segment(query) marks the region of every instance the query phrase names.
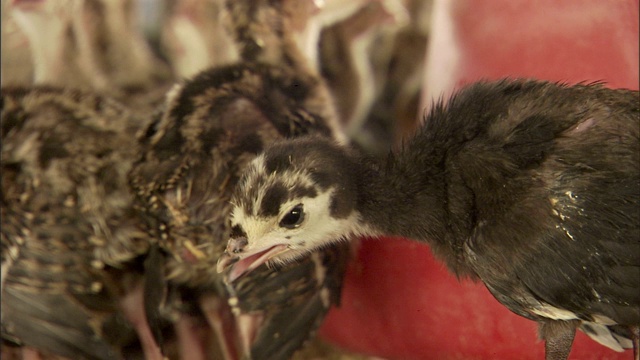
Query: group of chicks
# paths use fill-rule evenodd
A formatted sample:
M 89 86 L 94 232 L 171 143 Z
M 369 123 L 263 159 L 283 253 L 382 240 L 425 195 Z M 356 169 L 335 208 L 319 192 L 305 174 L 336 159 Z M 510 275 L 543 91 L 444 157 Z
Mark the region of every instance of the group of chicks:
M 407 15 L 428 13 L 428 1 L 406 1 L 186 0 L 161 2 L 126 0 L 3 1 L 3 84 L 1 102 L 2 172 L 2 356 L 29 359 L 47 358 L 100 359 L 142 358 L 227 359 L 289 359 L 314 335 L 328 310 L 339 302 L 342 279 L 351 250 L 348 244 L 333 245 L 298 262 L 274 269 L 264 266 L 232 283 L 216 271 L 216 262 L 225 249 L 230 232 L 228 220 L 231 192 L 243 169 L 269 142 L 311 133 L 347 142 L 350 134 L 366 134 L 355 142 L 372 153 L 393 143 L 391 127 L 411 130 L 415 125 L 420 87 L 417 83 L 427 42 L 422 19 Z M 411 48 L 413 59 L 398 56 L 398 47 Z M 376 43 L 376 54 L 361 50 Z M 405 119 L 399 126 L 390 119 Z

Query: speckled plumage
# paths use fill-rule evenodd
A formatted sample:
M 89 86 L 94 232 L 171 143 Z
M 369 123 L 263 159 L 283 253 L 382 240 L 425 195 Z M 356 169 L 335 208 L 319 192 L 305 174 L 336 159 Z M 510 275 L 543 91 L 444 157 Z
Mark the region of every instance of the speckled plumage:
M 211 70 L 177 88 L 168 99 L 166 112 L 147 128 L 125 108 L 114 101 L 85 92 L 53 88 L 3 89 L 3 205 L 2 210 L 3 292 L 3 337 L 13 342 L 73 358 L 120 358 L 123 345 L 136 344 L 134 332 L 119 304 L 128 294 L 145 286 L 145 295 L 136 310 L 146 312 L 152 330 L 159 331 L 160 321 L 201 313 L 212 322 L 224 322 L 227 327 L 215 329 L 227 357 L 289 358 L 318 328 L 327 310 L 339 301 L 339 292 L 349 250 L 344 245 L 328 249 L 303 262 L 279 269 L 262 269 L 230 286 L 214 271 L 216 258 L 224 251 L 229 230 L 226 220 L 230 205 L 228 200 L 241 168 L 267 144 L 286 135 L 317 133 L 330 136 L 334 130 L 325 123 L 325 109 L 315 96 L 316 79 L 284 68 L 255 64 Z M 155 278 L 150 275 L 145 260 L 156 242 L 164 255 L 151 264 Z M 51 328 L 45 324 L 62 322 L 66 330 Z M 40 312 L 36 308 L 60 309 L 60 313 Z M 79 305 L 76 296 L 88 303 Z
M 34 52 L 34 61 L 46 67 L 44 83 L 87 88 L 118 97 L 127 109 L 103 97 L 66 88 L 38 88 L 17 91 L 14 96 L 23 107 L 33 107 L 32 98 L 51 97 L 74 109 L 72 118 L 64 119 L 68 109 L 44 107 L 36 114 L 11 110 L 4 118 L 40 125 L 3 136 L 3 155 L 22 156 L 13 146 L 32 136 L 61 135 L 50 144 L 67 149 L 59 154 L 70 168 L 102 166 L 104 160 L 121 171 L 116 174 L 85 172 L 77 176 L 58 168 L 40 175 L 54 186 L 64 186 L 69 193 L 81 192 L 97 209 L 68 202 L 66 197 L 41 193 L 39 198 L 49 206 L 41 207 L 35 216 L 56 224 L 56 208 L 71 207 L 60 225 L 66 233 L 30 242 L 34 246 L 49 245 L 53 261 L 38 253 L 37 261 L 29 261 L 18 245 L 27 224 L 17 201 L 3 208 L 3 257 L 3 291 L 14 293 L 15 282 L 31 276 L 37 279 L 51 260 L 58 270 L 55 297 L 34 297 L 40 288 L 31 286 L 25 303 L 3 295 L 3 307 L 17 315 L 3 317 L 3 338 L 46 356 L 54 354 L 75 358 L 130 358 L 140 355 L 135 332 L 144 327 L 147 340 L 160 342 L 165 354 L 156 349 L 152 355 L 225 358 L 288 359 L 315 333 L 329 308 L 339 301 L 341 282 L 350 249 L 345 244 L 325 249 L 304 262 L 277 269 L 264 267 L 230 285 L 223 277 L 215 273 L 215 260 L 224 250 L 228 236 L 228 198 L 241 168 L 268 144 L 278 139 L 312 133 L 338 137 L 335 114 L 328 90 L 305 64 L 286 31 L 285 2 L 229 1 L 223 10 L 231 12 L 230 32 L 235 34 L 238 48 L 258 47 L 242 53 L 243 64 L 208 70 L 175 86 L 163 107 L 154 113 L 151 125 L 145 123 L 165 86 L 162 68 L 144 58 L 146 48 L 130 25 L 131 1 L 114 3 L 95 0 L 83 2 L 73 17 L 27 17 L 31 26 L 63 25 L 67 31 L 34 33 L 50 35 L 54 42 L 34 36 L 35 45 L 50 45 L 57 55 L 48 57 Z M 30 174 L 9 165 L 3 179 L 3 192 L 16 199 L 29 193 Z M 120 117 L 101 125 L 87 136 L 72 136 L 83 128 L 83 120 Z M 89 304 L 76 304 L 77 281 L 88 291 L 96 291 Z M 38 11 L 57 4 L 52 1 L 35 4 L 19 4 Z M 65 322 L 65 330 L 51 329 L 51 322 Z M 61 311 L 59 320 L 50 314 L 61 303 Z M 85 16 L 97 18 L 86 23 L 72 22 Z M 94 105 L 103 101 L 122 111 Z M 90 232 L 109 231 L 102 237 L 91 237 Z M 83 63 L 84 67 L 65 57 L 69 54 Z M 133 114 L 145 117 L 144 126 Z M 13 310 L 24 303 L 33 307 Z M 80 184 L 64 182 L 71 177 Z M 41 326 L 41 334 L 30 330 Z M 87 192 L 83 181 L 92 184 Z M 103 160 L 104 153 L 115 154 Z M 33 154 L 41 148 L 29 148 Z M 118 31 L 132 31 L 126 36 Z
M 141 210 L 146 213 L 150 229 L 156 232 L 168 256 L 166 264 L 170 287 L 178 289 L 178 296 L 197 303 L 210 325 L 216 330 L 223 357 L 251 357 L 255 359 L 287 359 L 307 341 L 319 326 L 329 308 L 338 302 L 343 274 L 350 252 L 348 246 L 342 245 L 323 250 L 305 262 L 275 269 L 263 267 L 253 274 L 230 285 L 224 276 L 214 273 L 215 261 L 224 251 L 230 230 L 227 221 L 230 195 L 242 168 L 267 145 L 279 139 L 314 133 L 343 140 L 337 129 L 338 122 L 328 89 L 307 63 L 292 39 L 291 20 L 300 15 L 290 10 L 297 2 L 283 1 L 230 1 L 220 1 L 220 11 L 226 15 L 224 22 L 240 60 L 237 64 L 209 69 L 178 85 L 169 92 L 163 113 L 144 137 L 144 158 L 136 164 L 131 180 Z
M 115 101 L 85 92 L 43 87 L 30 89 L 6 88 L 2 92 L 2 338 L 17 344 L 36 348 L 41 351 L 73 358 L 102 359 L 115 359 L 123 356 L 122 347 L 129 343 L 135 344 L 134 328 L 129 322 L 122 303 L 142 282 L 142 271 L 134 263 L 136 258 L 148 250 L 150 240 L 133 215 L 132 198 L 127 186 L 127 174 L 138 151 L 134 134 L 143 123 Z
M 640 320 L 640 119 L 638 91 L 610 90 L 598 84 L 568 86 L 539 81 L 508 80 L 473 84 L 456 94 L 446 105 L 437 103 L 426 118 L 424 126 L 399 152 L 379 160 L 370 159 L 320 138 L 306 137 L 276 144 L 249 167 L 237 190 L 232 222 L 238 229 L 221 264 L 251 269 L 256 258 L 270 249 L 288 248 L 272 257 L 273 262 L 288 261 L 313 248 L 356 235 L 397 235 L 426 242 L 457 276 L 482 280 L 494 296 L 511 311 L 540 323 L 541 336 L 546 340 L 547 358 L 560 359 L 568 356 L 576 327 L 616 350 L 631 346 L 629 328 L 637 330 Z M 268 187 L 267 175 L 282 179 L 294 173 L 316 183 L 317 196 L 301 197 L 271 205 L 280 210 L 269 228 L 270 220 L 250 212 L 245 204 L 266 207 L 264 197 L 252 197 L 256 187 Z M 304 217 L 292 215 L 291 203 L 304 205 Z M 289 232 L 278 228 L 277 221 L 293 224 Z M 309 240 L 302 246 L 297 239 Z M 269 163 L 280 165 L 269 169 Z
M 226 220 L 231 206 L 230 197 L 241 170 L 269 143 L 285 137 L 315 133 L 330 137 L 334 131 L 327 122 L 327 107 L 323 103 L 324 88 L 317 78 L 283 67 L 254 63 L 228 66 L 209 70 L 178 86 L 170 93 L 164 113 L 149 129 L 143 141 L 145 145 L 144 158 L 135 164 L 131 177 L 140 209 L 145 212 L 151 231 L 155 231 L 163 249 L 169 254 L 166 264 L 170 286 L 189 289 L 195 294 L 212 326 L 224 319 L 225 308 L 230 307 L 235 319 L 236 334 L 240 352 L 258 359 L 287 358 L 302 345 L 319 325 L 328 308 L 337 302 L 344 267 L 349 254 L 348 248 L 340 246 L 319 253 L 315 258 L 280 269 L 263 268 L 239 282 L 229 285 L 214 271 L 216 259 L 224 252 L 230 229 Z

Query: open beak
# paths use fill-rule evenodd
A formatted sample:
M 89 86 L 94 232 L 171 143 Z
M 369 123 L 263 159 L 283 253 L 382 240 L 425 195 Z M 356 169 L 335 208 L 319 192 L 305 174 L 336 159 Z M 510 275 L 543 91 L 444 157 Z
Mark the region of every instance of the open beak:
M 270 259 L 284 252 L 288 251 L 287 245 L 280 244 L 258 251 L 238 254 L 230 253 L 227 249 L 218 260 L 217 265 L 217 272 L 220 273 L 231 267 L 228 276 L 228 281 L 232 282 L 244 274 L 253 270 L 266 262 Z

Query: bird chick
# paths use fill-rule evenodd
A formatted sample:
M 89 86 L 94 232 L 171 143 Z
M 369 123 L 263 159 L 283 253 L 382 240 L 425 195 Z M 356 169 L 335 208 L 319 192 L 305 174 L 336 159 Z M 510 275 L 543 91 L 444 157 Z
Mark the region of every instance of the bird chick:
M 226 11 L 225 0 L 186 0 L 174 1 L 164 1 L 163 20 L 158 24 L 162 47 L 177 77 L 182 78 L 193 77 L 198 73 L 211 67 L 226 65 L 238 60 L 239 56 L 230 35 L 226 29 L 229 25 L 225 25 L 229 17 Z
M 127 187 L 127 174 L 139 149 L 133 136 L 144 123 L 116 101 L 90 93 L 52 87 L 2 88 L 1 115 L 2 139 L 1 235 L 2 245 L 2 340 L 47 354 L 53 354 L 70 358 L 101 359 L 117 359 L 127 356 L 125 346 L 141 343 L 148 359 L 162 359 L 160 349 L 153 339 L 143 312 L 143 270 L 138 258 L 148 251 L 153 241 L 143 230 L 143 224 L 134 216 L 133 197 Z
M 161 85 L 167 80 L 168 73 L 164 66 L 152 53 L 141 33 L 136 26 L 134 0 L 51 0 L 35 1 L 13 0 L 7 7 L 10 16 L 27 38 L 31 52 L 31 60 L 34 71 L 33 85 L 45 85 L 66 86 L 95 91 L 114 97 L 127 104 L 135 104 L 134 109 L 148 101 L 149 96 L 158 98 L 158 91 L 165 92 Z
M 472 84 L 454 95 L 446 105 L 440 101 L 426 117 L 423 128 L 397 152 L 380 159 L 370 159 L 351 149 L 315 136 L 277 142 L 253 161 L 245 171 L 232 198 L 231 224 L 233 232 L 225 253 L 218 261 L 218 271 L 228 270 L 234 279 L 266 262 L 273 264 L 291 263 L 322 247 L 359 236 L 397 235 L 429 244 L 435 253 L 456 275 L 482 281 L 498 301 L 515 313 L 539 323 L 540 335 L 545 341 L 547 359 L 564 359 L 569 355 L 576 328 L 616 351 L 632 345 L 627 337 L 632 337 L 637 350 L 640 319 L 640 154 L 639 97 L 637 91 L 607 89 L 598 84 L 570 86 L 533 80 L 505 80 Z
M 134 165 L 130 178 L 136 193 L 138 206 L 151 232 L 156 233 L 166 257 L 165 264 L 169 293 L 178 293 L 183 303 L 194 303 L 217 334 L 222 358 L 287 359 L 302 346 L 319 326 L 329 308 L 338 302 L 345 265 L 350 253 L 346 244 L 329 247 L 302 261 L 283 268 L 262 268 L 231 284 L 226 277 L 213 271 L 218 258 L 224 251 L 231 229 L 227 220 L 231 207 L 230 198 L 242 170 L 267 145 L 283 138 L 313 134 L 332 137 L 335 132 L 333 114 L 323 83 L 316 77 L 289 67 L 255 63 L 244 63 L 210 69 L 179 85 L 168 94 L 164 111 L 143 136 L 143 158 Z
M 313 133 L 338 138 L 337 120 L 328 90 L 308 65 L 291 38 L 291 18 L 300 14 L 288 11 L 287 1 L 222 0 L 215 3 L 219 24 L 229 32 L 217 39 L 226 41 L 228 60 L 239 58 L 239 64 L 211 68 L 178 85 L 168 94 L 162 114 L 143 137 L 144 155 L 131 172 L 131 181 L 150 230 L 156 233 L 166 257 L 168 307 L 177 309 L 177 328 L 194 316 L 203 316 L 218 338 L 219 351 L 215 358 L 288 359 L 313 335 L 330 307 L 338 302 L 345 264 L 350 252 L 346 245 L 339 245 L 320 251 L 302 262 L 278 269 L 263 267 L 230 285 L 226 275 L 218 275 L 213 270 L 216 260 L 224 251 L 230 230 L 227 220 L 230 208 L 229 199 L 239 177 L 239 171 L 267 145 L 279 139 Z M 196 1 L 184 3 L 185 9 L 206 4 Z M 186 334 L 183 339 L 193 339 L 193 335 Z

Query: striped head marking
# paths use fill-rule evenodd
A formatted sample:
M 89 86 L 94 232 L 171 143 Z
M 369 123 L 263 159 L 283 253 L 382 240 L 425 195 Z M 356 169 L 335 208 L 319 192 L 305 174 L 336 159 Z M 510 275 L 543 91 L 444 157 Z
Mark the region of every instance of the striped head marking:
M 347 195 L 349 187 L 341 183 L 340 170 L 333 161 L 326 161 L 332 158 L 332 154 L 324 154 L 296 140 L 291 140 L 270 148 L 267 152 L 254 159 L 242 176 L 232 200 L 233 207 L 231 218 L 232 234 L 226 251 L 218 263 L 218 272 L 233 265 L 229 275 L 230 281 L 266 262 L 285 263 L 292 261 L 328 244 L 348 238 L 352 233 L 358 217 L 354 209 L 355 197 Z

